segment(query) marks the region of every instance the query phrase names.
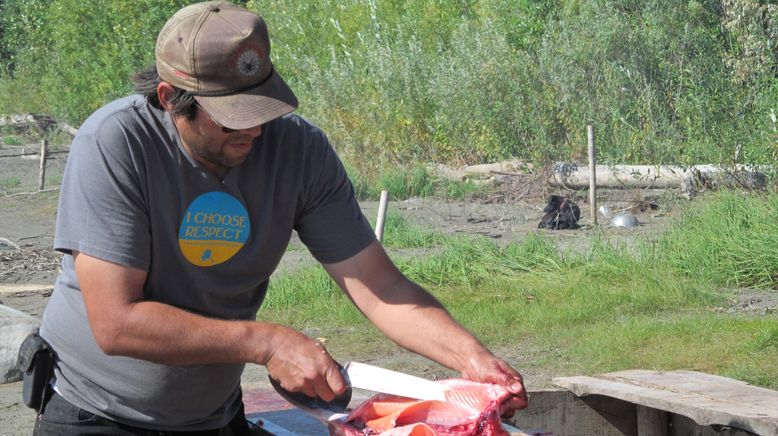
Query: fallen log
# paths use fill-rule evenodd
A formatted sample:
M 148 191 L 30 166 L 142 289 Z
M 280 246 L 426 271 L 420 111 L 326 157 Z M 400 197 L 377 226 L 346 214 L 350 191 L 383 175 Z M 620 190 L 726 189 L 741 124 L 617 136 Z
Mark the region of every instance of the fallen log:
M 69 134 L 75 136 L 77 129 L 64 122 L 59 122 L 49 115 L 41 114 L 25 113 L 27 114 L 15 114 L 0 116 L 0 128 L 7 128 L 22 134 L 26 134 L 32 131 L 44 132 L 48 133 L 56 130 L 60 130 Z
M 706 164 L 687 167 L 660 165 L 596 165 L 595 172 L 598 187 L 617 189 L 679 189 L 685 193 L 692 193 L 707 189 L 726 187 L 735 187 L 751 189 L 763 189 L 766 185 L 765 168 L 748 165 L 738 165 L 727 167 Z M 556 187 L 572 189 L 587 189 L 589 185 L 590 169 L 573 163 L 556 163 L 549 179 L 549 184 Z

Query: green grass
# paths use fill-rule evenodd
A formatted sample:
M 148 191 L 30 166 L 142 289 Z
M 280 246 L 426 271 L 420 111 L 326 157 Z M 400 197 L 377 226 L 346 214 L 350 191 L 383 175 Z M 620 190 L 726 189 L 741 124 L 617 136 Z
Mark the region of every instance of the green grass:
M 501 277 L 510 277 L 520 273 L 532 272 L 543 275 L 556 271 L 563 267 L 565 260 L 556 253 L 552 244 L 537 236 L 528 238 L 518 243 L 501 246 L 486 238 L 450 238 L 442 253 L 424 258 L 406 259 L 398 259 L 398 266 L 411 279 L 429 286 L 457 285 L 469 289 L 476 289 Z
M 21 185 L 21 181 L 20 177 L 16 176 L 12 176 L 6 178 L 0 179 L 0 189 L 10 189 L 18 187 Z
M 390 200 L 400 200 L 412 197 L 428 197 L 434 194 L 435 188 L 435 183 L 423 166 L 417 166 L 409 169 L 397 167 L 392 167 L 376 173 L 362 173 L 354 166 L 346 162 L 346 169 L 354 187 L 357 198 L 362 199 L 378 200 L 383 190 L 388 191 Z
M 723 192 L 716 195 L 712 201 L 702 205 L 696 205 L 687 212 L 682 225 L 677 226 L 666 234 L 661 244 L 657 246 L 658 252 L 667 253 L 669 262 L 673 267 L 690 275 L 707 279 L 730 286 L 765 288 L 775 288 L 778 275 L 778 194 L 757 194 L 746 196 L 736 192 Z
M 424 166 L 417 166 L 410 168 L 391 167 L 381 171 L 376 174 L 360 172 L 355 166 L 345 162 L 346 169 L 355 191 L 357 198 L 361 200 L 379 200 L 383 190 L 388 191 L 390 200 L 402 200 L 414 197 L 431 197 L 444 198 L 450 200 L 462 200 L 484 191 L 484 187 L 470 180 L 450 180 L 433 177 Z
M 300 243 L 291 243 L 293 244 L 289 244 L 286 251 L 289 252 L 297 252 L 306 251 L 307 249 L 304 244 Z
M 51 176 L 47 176 L 46 179 L 45 186 L 48 187 L 53 187 L 61 185 L 62 181 L 62 176 L 60 175 L 55 175 Z
M 379 195 L 381 190 L 388 190 L 391 199 L 404 199 L 412 197 L 429 197 L 434 191 L 433 181 L 423 167 L 416 167 L 410 170 L 400 169 L 393 169 L 382 172 L 378 178 L 378 183 Z
M 19 145 L 23 144 L 22 140 L 17 136 L 15 135 L 7 135 L 3 136 L 3 145 Z
M 755 384 L 774 388 L 778 387 L 778 327 L 775 317 L 750 317 L 697 312 L 683 314 L 670 314 L 658 317 L 632 316 L 622 320 L 603 322 L 582 326 L 575 334 L 558 331 L 559 342 L 569 347 L 569 356 L 574 360 L 581 363 L 582 370 L 589 373 L 604 372 L 629 368 L 659 369 L 668 370 L 680 369 L 707 372 L 731 377 Z
M 631 248 L 610 242 L 601 233 L 589 251 L 582 253 L 561 252 L 539 234 L 503 246 L 485 238 L 430 236 L 429 240 L 408 236 L 420 232 L 400 219 L 389 219 L 386 227 L 403 246 L 434 245 L 438 248 L 425 257 L 395 259 L 402 271 L 428 289 L 447 306 L 453 315 L 491 347 L 530 346 L 534 349 L 556 350 L 553 358 L 539 360 L 556 372 L 598 373 L 631 368 L 695 370 L 732 377 L 765 387 L 778 388 L 778 316 L 774 313 L 748 316 L 720 309 L 729 304 L 732 283 L 758 285 L 767 291 L 776 289 L 776 271 L 770 257 L 741 248 L 763 246 L 763 241 L 773 241 L 778 230 L 771 220 L 777 193 L 746 197 L 732 193 L 720 193 L 685 212 L 658 242 L 639 241 Z M 273 282 L 260 318 L 287 323 L 302 329 L 318 328 L 319 335 L 330 338 L 329 346 L 339 351 L 364 355 L 391 351 L 393 346 L 368 324 L 318 266 Z M 740 256 L 746 256 L 759 267 L 737 268 Z
M 440 180 L 439 183 L 438 191 L 443 193 L 445 198 L 453 200 L 458 200 L 467 199 L 473 196 L 484 192 L 484 185 L 480 185 L 469 179 L 464 181 L 452 180 Z
M 388 248 L 396 248 L 400 249 L 409 248 L 415 248 L 437 246 L 447 242 L 449 238 L 441 234 L 412 225 L 397 212 L 393 210 L 388 210 L 384 226 L 384 234 L 383 245 Z M 376 224 L 371 220 L 374 228 Z

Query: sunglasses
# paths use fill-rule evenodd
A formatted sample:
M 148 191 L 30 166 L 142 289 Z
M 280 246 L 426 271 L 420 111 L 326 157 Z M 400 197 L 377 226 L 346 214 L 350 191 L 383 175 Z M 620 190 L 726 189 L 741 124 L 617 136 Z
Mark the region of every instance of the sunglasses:
M 235 132 L 237 131 L 236 129 L 232 129 L 224 126 L 213 118 L 210 114 L 199 105 L 199 103 L 195 103 L 196 106 L 215 124 L 219 127 L 221 128 L 222 133 L 226 134 Z

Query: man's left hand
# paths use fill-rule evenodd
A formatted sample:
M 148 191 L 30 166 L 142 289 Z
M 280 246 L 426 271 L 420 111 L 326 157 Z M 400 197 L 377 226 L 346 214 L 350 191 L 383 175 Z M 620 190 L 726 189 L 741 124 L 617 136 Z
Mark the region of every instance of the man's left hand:
M 513 394 L 503 406 L 503 417 L 511 417 L 516 410 L 522 409 L 527 407 L 528 401 L 526 392 L 521 374 L 504 361 L 490 354 L 480 354 L 473 357 L 468 360 L 466 366 L 462 371 L 462 377 L 469 380 L 478 382 L 496 384 L 501 386 Z

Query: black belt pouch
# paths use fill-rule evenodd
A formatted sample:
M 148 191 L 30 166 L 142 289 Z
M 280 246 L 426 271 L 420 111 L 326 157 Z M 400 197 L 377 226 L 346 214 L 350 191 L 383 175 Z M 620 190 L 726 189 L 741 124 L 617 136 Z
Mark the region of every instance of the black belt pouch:
M 39 412 L 44 404 L 49 387 L 49 383 L 53 373 L 54 354 L 49 344 L 35 332 L 29 335 L 23 342 L 19 351 L 17 364 L 19 369 L 22 373 L 23 379 L 23 401 L 29 407 L 34 409 Z

